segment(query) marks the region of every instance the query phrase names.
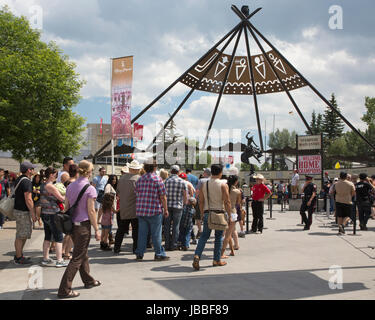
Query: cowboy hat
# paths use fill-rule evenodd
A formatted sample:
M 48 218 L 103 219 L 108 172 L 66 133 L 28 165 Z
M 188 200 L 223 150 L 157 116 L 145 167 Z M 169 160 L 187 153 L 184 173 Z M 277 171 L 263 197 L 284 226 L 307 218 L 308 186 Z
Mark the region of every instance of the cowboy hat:
M 264 180 L 265 179 L 263 175 L 262 174 L 258 174 L 253 177 L 255 179 L 259 179 Z
M 143 168 L 143 165 L 138 162 L 137 160 L 133 160 L 130 164 L 128 162 L 127 167 L 130 169 L 139 170 Z
M 126 166 L 124 166 L 121 170 L 122 173 L 129 173 L 129 168 Z

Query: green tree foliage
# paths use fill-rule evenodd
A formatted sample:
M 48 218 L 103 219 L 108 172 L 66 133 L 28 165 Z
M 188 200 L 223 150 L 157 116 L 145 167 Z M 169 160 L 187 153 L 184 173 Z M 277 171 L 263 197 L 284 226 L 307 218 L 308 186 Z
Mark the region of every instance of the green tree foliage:
M 0 10 L 0 148 L 4 151 L 11 151 L 15 160 L 29 159 L 47 165 L 62 162 L 63 157 L 67 155 L 76 155 L 81 147 L 81 134 L 83 130 L 84 119 L 71 110 L 80 100 L 79 92 L 83 85 L 75 71 L 75 66 L 69 59 L 54 43 L 47 44 L 41 41 L 39 32 L 32 30 L 26 18 L 19 18 L 13 15 L 6 7 Z
M 344 128 L 344 124 L 340 117 L 330 108 L 327 105 L 327 107 L 324 114 L 322 126 L 324 137 L 324 141 L 327 146 L 328 146 L 336 139 L 342 136 Z M 340 110 L 337 104 L 337 102 L 334 94 L 332 94 L 330 102 L 333 107 L 335 107 L 340 113 Z
M 270 134 L 269 136 L 269 140 L 268 144 L 271 149 L 283 149 L 287 147 L 295 148 L 296 144 L 296 137 L 297 133 L 295 131 L 289 132 L 289 130 L 284 128 L 281 132 L 278 128 L 275 132 Z
M 313 135 L 317 135 L 323 132 L 323 115 L 319 113 L 320 114 L 316 115 L 315 109 L 312 114 L 312 119 L 310 123 L 310 127 L 312 131 Z M 308 135 L 310 135 L 310 132 L 308 131 L 304 132 Z

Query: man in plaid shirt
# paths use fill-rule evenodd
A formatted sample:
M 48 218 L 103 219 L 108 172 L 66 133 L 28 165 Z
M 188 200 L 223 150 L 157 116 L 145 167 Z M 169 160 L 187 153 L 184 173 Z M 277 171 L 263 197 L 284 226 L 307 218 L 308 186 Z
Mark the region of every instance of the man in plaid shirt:
M 161 243 L 162 241 L 162 233 L 163 211 L 165 217 L 168 218 L 168 213 L 166 193 L 165 187 L 161 178 L 156 175 L 156 164 L 145 164 L 144 167 L 146 174 L 139 178 L 136 184 L 136 214 L 138 218 L 139 225 L 137 249 L 136 250 L 137 260 L 142 260 L 146 250 L 148 230 L 150 230 L 155 253 L 155 261 L 162 261 L 169 260 Z
M 183 210 L 184 204 L 187 204 L 187 186 L 184 180 L 178 177 L 178 174 L 180 170 L 179 166 L 175 165 L 171 167 L 171 176 L 165 180 L 165 186 L 167 194 L 168 210 L 170 216 L 165 219 L 164 228 L 165 246 L 167 251 L 177 250 L 177 243 L 179 236 L 179 228 Z M 171 223 L 172 225 L 172 235 L 171 232 Z

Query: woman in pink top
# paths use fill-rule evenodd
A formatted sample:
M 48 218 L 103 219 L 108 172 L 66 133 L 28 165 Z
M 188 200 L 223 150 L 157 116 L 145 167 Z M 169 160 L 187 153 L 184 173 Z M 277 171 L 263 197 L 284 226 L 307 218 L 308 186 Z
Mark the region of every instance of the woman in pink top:
M 72 283 L 77 272 L 79 271 L 86 290 L 101 285 L 101 283 L 93 278 L 90 274 L 88 251 L 91 235 L 91 226 L 95 231 L 95 239 L 100 242 L 101 237 L 96 218 L 95 202 L 97 195 L 95 188 L 88 183 L 93 171 L 93 165 L 89 162 L 84 160 L 79 163 L 79 178 L 68 186 L 66 193 L 65 210 L 67 210 L 74 205 L 82 190 L 87 187 L 87 188 L 71 216 L 74 224 L 73 228 L 72 237 L 74 245 L 73 256 L 62 278 L 58 292 L 58 297 L 62 299 L 67 298 L 75 298 L 80 294 L 72 290 Z

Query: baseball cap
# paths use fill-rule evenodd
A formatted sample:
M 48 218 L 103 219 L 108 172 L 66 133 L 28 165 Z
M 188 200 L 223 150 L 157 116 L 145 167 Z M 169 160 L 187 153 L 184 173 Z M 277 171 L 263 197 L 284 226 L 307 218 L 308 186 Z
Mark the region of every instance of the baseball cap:
M 313 178 L 313 176 L 307 175 L 305 176 L 306 180 L 312 180 Z
M 175 171 L 178 172 L 180 171 L 180 167 L 178 165 L 175 165 L 171 166 L 171 171 Z
M 28 169 L 35 169 L 37 166 L 28 161 L 23 161 L 25 162 L 21 163 L 20 167 L 20 171 L 21 173 L 25 173 Z
M 359 175 L 359 179 L 363 180 L 367 178 L 367 174 L 366 173 L 362 173 Z
M 203 170 L 205 174 L 209 175 L 210 177 L 211 175 L 211 169 L 209 168 L 204 168 L 204 170 Z
M 186 173 L 182 173 L 178 176 L 183 179 L 187 179 L 187 177 Z

